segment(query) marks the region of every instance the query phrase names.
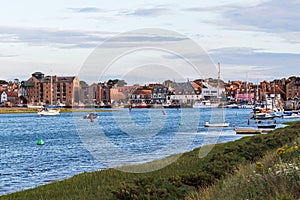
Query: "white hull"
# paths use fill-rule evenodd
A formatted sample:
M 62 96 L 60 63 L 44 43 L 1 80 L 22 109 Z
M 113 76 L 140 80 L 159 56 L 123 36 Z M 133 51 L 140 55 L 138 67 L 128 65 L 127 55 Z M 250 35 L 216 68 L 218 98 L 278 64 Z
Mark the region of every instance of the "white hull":
M 210 101 L 199 101 L 201 102 L 196 102 L 193 104 L 193 108 L 218 108 L 219 104 L 215 103 L 210 103 Z
M 33 105 L 27 104 L 27 108 L 38 109 L 44 108 L 43 107 L 42 105 Z
M 48 109 L 50 110 L 46 110 L 38 111 L 37 114 L 41 116 L 55 116 L 60 114 L 60 110 L 54 110 Z
M 297 114 L 294 114 L 290 115 L 283 115 L 282 117 L 285 119 L 298 118 L 299 118 L 299 115 Z
M 205 122 L 204 126 L 207 127 L 228 127 L 229 125 L 229 123 L 222 123 L 210 124 L 209 122 Z

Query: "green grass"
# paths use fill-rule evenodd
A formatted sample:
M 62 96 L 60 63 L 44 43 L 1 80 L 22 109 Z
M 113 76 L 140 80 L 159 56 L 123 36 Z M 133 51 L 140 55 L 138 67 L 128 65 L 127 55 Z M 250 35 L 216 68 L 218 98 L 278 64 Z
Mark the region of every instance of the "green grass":
M 126 173 L 115 169 L 111 169 L 77 175 L 69 179 L 56 182 L 33 189 L 23 191 L 0 197 L 0 199 L 184 199 L 182 198 L 197 199 L 203 194 L 197 191 L 202 191 L 206 188 L 212 187 L 238 174 L 243 166 L 253 165 L 253 163 L 260 161 L 264 162 L 263 158 L 270 152 L 274 151 L 278 148 L 298 140 L 300 136 L 300 122 L 296 122 L 283 129 L 279 129 L 267 135 L 258 135 L 250 137 L 245 137 L 239 140 L 222 144 L 217 144 L 208 155 L 203 158 L 199 159 L 199 148 L 184 154 L 175 162 L 162 169 L 147 173 Z M 152 163 L 148 163 L 141 166 L 147 168 L 154 164 L 163 164 L 173 158 L 171 157 Z
M 293 199 L 298 200 L 300 196 L 300 147 L 299 149 L 300 139 L 277 149 L 269 152 L 258 162 L 243 166 L 242 165 L 237 173 L 222 180 L 210 187 L 203 189 L 203 188 L 197 192 L 192 192 L 184 199 L 189 200 L 195 200 L 199 199 L 204 200 L 214 200 L 221 199 L 225 200 L 238 199 L 263 199 L 261 200 L 270 199 Z M 282 154 L 278 152 L 283 152 Z

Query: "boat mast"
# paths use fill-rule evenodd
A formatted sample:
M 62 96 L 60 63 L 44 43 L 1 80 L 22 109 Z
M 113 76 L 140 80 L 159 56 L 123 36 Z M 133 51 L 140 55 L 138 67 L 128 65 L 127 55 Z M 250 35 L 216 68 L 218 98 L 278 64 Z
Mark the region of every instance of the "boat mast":
M 218 83 L 217 94 L 218 104 L 220 104 L 220 99 L 219 94 L 220 96 L 219 92 L 220 94 L 220 64 L 218 61 Z
M 53 93 L 53 89 L 52 80 L 53 82 L 52 77 L 52 73 L 51 71 L 50 78 L 50 88 L 51 92 L 50 97 L 50 105 L 52 105 L 52 100 L 53 96 L 52 98 Z
M 248 84 L 248 72 L 246 72 L 246 89 L 247 101 L 247 105 L 249 102 L 249 97 Z

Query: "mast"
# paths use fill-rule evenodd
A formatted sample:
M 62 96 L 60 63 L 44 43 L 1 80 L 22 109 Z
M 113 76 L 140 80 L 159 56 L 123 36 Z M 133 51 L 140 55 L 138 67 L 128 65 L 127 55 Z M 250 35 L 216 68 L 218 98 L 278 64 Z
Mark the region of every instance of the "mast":
M 247 105 L 249 102 L 249 97 L 248 84 L 248 71 L 246 74 L 246 91 L 247 101 Z
M 53 83 L 52 72 L 50 75 L 50 88 L 51 92 L 50 97 L 50 104 L 51 106 L 53 102 L 52 101 L 53 95 L 52 97 L 53 93 L 53 85 L 52 81 Z
M 218 83 L 217 94 L 218 104 L 220 104 L 220 96 L 219 98 L 220 92 L 220 64 L 218 61 Z

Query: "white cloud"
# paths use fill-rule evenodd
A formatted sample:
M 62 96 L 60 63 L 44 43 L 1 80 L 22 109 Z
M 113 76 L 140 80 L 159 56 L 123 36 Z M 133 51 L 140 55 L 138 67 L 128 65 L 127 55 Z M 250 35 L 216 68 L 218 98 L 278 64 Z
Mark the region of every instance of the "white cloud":
M 213 24 L 223 27 L 227 29 L 245 31 L 255 31 L 271 33 L 278 34 L 276 35 L 292 42 L 300 42 L 299 36 L 300 28 L 300 20 L 299 22 L 300 14 L 300 1 L 298 0 L 293 1 L 281 0 L 268 0 L 268 1 L 248 3 L 233 3 L 215 6 L 207 7 L 192 7 L 184 9 L 184 11 L 197 12 L 207 12 L 211 13 L 214 12 L 220 16 L 217 18 L 205 21 L 206 23 Z M 285 35 L 288 34 L 289 36 Z

